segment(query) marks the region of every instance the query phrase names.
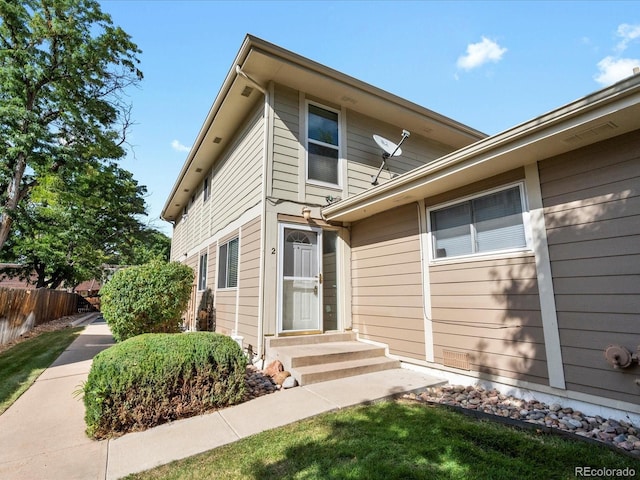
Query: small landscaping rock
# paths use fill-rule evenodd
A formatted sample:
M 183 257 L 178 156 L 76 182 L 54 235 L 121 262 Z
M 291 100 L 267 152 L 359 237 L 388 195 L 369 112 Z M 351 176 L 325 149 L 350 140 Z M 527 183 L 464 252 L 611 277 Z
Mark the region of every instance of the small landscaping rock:
M 297 386 L 298 384 L 297 380 L 292 376 L 289 376 L 283 381 L 282 386 L 283 389 L 287 389 L 292 388 Z
M 274 361 L 270 363 L 264 371 L 264 374 L 273 378 L 276 375 L 284 370 L 283 364 L 278 360 L 274 360 Z
M 416 395 L 406 394 L 405 398 L 425 402 L 431 402 L 471 409 L 490 414 L 520 420 L 566 431 L 579 436 L 590 438 L 617 446 L 617 447 L 640 457 L 640 428 L 625 420 L 605 419 L 599 415 L 588 416 L 581 412 L 570 407 L 564 407 L 556 403 L 550 405 L 534 400 L 527 401 L 511 396 L 500 394 L 495 390 L 488 390 L 467 386 L 456 385 L 448 386 L 432 387 L 423 392 Z
M 292 375 L 287 371 L 282 371 L 273 376 L 273 381 L 278 385 L 283 385 L 284 380 Z

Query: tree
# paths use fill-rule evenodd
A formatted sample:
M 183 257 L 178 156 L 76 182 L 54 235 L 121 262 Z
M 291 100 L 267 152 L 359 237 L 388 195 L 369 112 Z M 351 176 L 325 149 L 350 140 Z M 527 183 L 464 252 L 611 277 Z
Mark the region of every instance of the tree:
M 64 171 L 67 179 L 90 163 L 97 169 L 99 164 L 111 162 L 124 156 L 123 146 L 130 121 L 130 108 L 123 100 L 124 89 L 142 80 L 142 72 L 137 68 L 139 49 L 122 29 L 113 25 L 110 16 L 102 12 L 96 0 L 0 0 L 0 252 L 4 247 L 16 217 L 29 209 L 20 207 L 43 180 Z
M 56 288 L 61 285 L 73 287 L 82 281 L 102 277 L 102 265 L 114 263 L 125 253 L 131 255 L 149 233 L 138 217 L 145 212 L 144 195 L 146 188 L 137 184 L 131 173 L 114 165 L 85 164 L 82 169 L 78 169 L 70 176 L 60 174 L 43 176 L 33 189 L 28 202 L 23 203 L 15 215 L 14 233 L 9 240 L 2 256 L 7 260 L 19 263 L 23 267 L 6 272 L 27 279 L 35 272 L 37 279 L 36 287 Z
M 150 262 L 154 260 L 169 261 L 170 257 L 171 239 L 170 237 L 150 226 L 143 226 L 136 235 L 131 237 L 127 246 L 122 248 L 119 254 L 110 260 L 108 263 L 124 265 L 139 265 Z

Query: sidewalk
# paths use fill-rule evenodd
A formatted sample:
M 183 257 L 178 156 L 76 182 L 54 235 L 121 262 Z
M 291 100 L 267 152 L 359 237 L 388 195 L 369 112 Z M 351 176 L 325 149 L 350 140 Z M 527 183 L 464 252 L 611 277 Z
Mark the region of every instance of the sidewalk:
M 114 479 L 206 451 L 251 435 L 325 412 L 366 402 L 375 401 L 442 383 L 440 379 L 403 369 L 392 370 L 325 382 L 277 392 L 213 413 L 170 423 L 142 432 L 132 433 L 113 440 L 95 441 L 88 439 L 84 432 L 84 404 L 73 393 L 87 377 L 93 356 L 114 342 L 105 322 L 98 320 L 88 325 L 78 338 L 0 418 L 0 479 Z

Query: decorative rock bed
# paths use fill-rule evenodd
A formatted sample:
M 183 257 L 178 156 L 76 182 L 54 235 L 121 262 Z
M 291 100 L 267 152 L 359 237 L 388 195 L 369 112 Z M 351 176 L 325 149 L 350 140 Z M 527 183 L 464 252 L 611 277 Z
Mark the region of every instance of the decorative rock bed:
M 244 400 L 246 401 L 277 391 L 277 386 L 273 381 L 270 376 L 266 375 L 264 372 L 252 365 L 247 366 L 246 385 L 246 390 Z
M 481 387 L 456 385 L 450 386 L 432 387 L 419 394 L 411 393 L 403 397 L 420 401 L 453 406 L 551 428 L 559 430 L 615 446 L 635 456 L 640 456 L 640 428 L 623 420 L 606 419 L 598 415 L 590 416 L 576 410 L 556 404 L 549 405 L 535 400 L 525 400 L 502 394 L 495 389 L 487 390 Z

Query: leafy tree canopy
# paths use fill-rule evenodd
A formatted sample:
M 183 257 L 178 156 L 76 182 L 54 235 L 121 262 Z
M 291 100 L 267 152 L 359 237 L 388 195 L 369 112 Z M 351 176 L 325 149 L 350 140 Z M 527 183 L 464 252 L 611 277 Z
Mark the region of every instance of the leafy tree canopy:
M 131 173 L 114 165 L 100 165 L 86 164 L 82 171 L 76 170 L 70 179 L 63 175 L 49 175 L 41 177 L 38 185 L 34 186 L 28 201 L 23 204 L 15 215 L 14 233 L 7 242 L 3 258 L 21 264 L 21 268 L 6 272 L 26 279 L 35 272 L 37 279 L 36 287 L 56 288 L 62 285 L 72 287 L 84 280 L 101 277 L 103 264 L 119 263 L 122 258 L 133 261 L 136 251 L 142 250 L 152 231 L 140 222 L 139 216 L 145 212 L 144 194 L 146 189 L 134 180 Z
M 102 12 L 96 0 L 0 0 L 0 252 L 6 244 L 14 220 L 43 204 L 40 197 L 27 206 L 38 185 L 51 181 L 51 176 L 61 174 L 65 181 L 88 180 L 87 165 L 99 172 L 111 168 L 108 164 L 124 156 L 123 146 L 130 121 L 130 108 L 124 100 L 124 90 L 142 79 L 137 56 L 140 52 L 127 33 L 113 24 L 109 15 Z M 64 221 L 64 213 L 50 211 L 51 215 Z M 124 175 L 121 170 L 112 170 L 110 174 Z M 34 222 L 43 222 L 45 218 L 35 218 Z M 66 214 L 72 216 L 78 213 L 73 211 Z

